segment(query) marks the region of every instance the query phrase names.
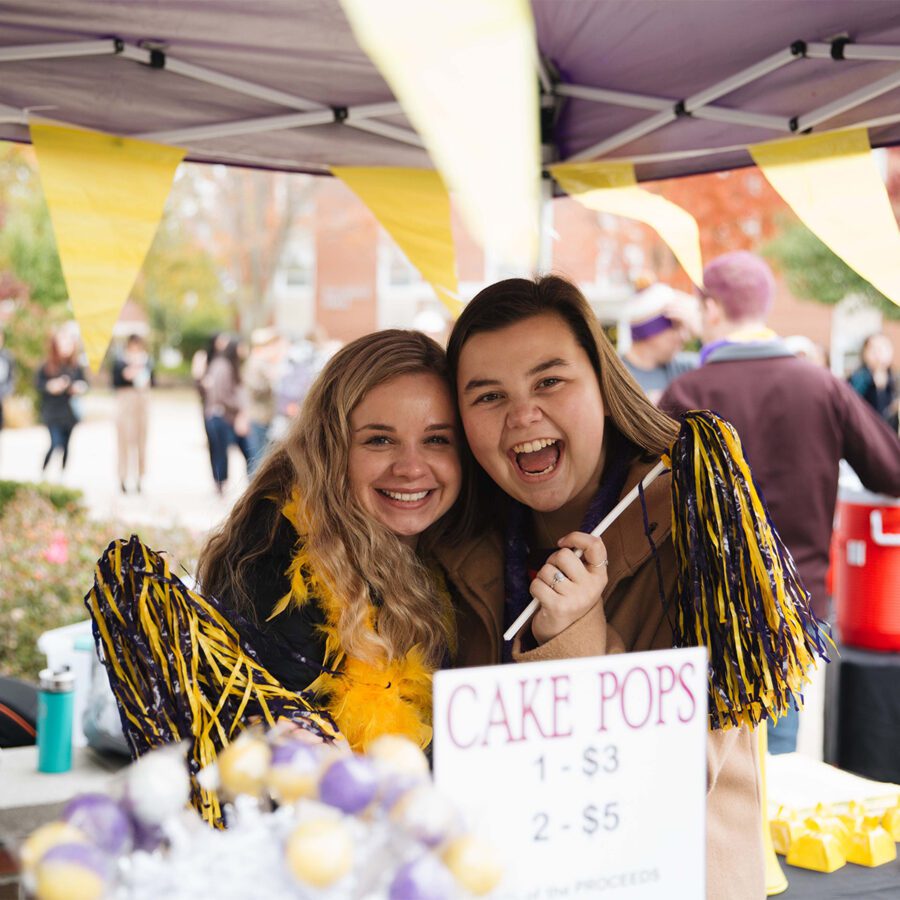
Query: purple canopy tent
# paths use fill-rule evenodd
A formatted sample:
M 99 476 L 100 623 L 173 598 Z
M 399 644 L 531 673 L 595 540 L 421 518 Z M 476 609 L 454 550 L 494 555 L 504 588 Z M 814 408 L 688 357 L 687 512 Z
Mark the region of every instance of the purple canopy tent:
M 0 139 L 27 142 L 30 116 L 186 147 L 188 160 L 323 174 L 333 165 L 429 166 L 428 156 L 378 71 L 358 46 L 337 0 L 202 0 L 15 0 L 0 3 Z M 535 80 L 541 87 L 546 160 L 625 159 L 634 162 L 639 180 L 655 179 L 749 165 L 746 145 L 803 132 L 865 125 L 873 147 L 900 143 L 900 4 L 887 0 L 532 0 L 541 64 Z

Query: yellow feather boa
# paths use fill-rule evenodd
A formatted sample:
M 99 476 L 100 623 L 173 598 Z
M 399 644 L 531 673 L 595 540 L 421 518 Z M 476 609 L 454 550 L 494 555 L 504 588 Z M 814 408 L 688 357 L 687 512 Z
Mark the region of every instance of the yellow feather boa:
M 318 699 L 327 701 L 326 708 L 353 749 L 361 752 L 375 739 L 384 734 L 404 735 L 424 749 L 432 740 L 432 676 L 435 669 L 424 660 L 419 646 L 412 647 L 402 658 L 372 663 L 347 656 L 341 644 L 338 625 L 343 602 L 315 572 L 304 545 L 300 543 L 288 571 L 291 589 L 275 606 L 269 621 L 293 605 L 298 608 L 311 601 L 317 603 L 323 610 L 325 622 L 320 628 L 325 638 L 324 663 L 332 672 L 323 671 L 308 688 Z M 452 604 L 442 572 L 432 571 L 442 617 L 449 623 L 453 616 Z M 281 509 L 300 536 L 301 528 L 297 496 L 293 498 Z M 376 610 L 370 605 L 367 627 L 375 628 Z

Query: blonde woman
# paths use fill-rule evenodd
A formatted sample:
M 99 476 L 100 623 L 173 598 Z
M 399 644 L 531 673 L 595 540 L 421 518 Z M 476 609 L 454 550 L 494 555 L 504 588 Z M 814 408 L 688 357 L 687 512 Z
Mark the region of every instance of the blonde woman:
M 287 435 L 273 447 L 219 532 L 211 538 L 201 556 L 198 575 L 203 591 L 255 624 L 259 660 L 287 689 L 308 691 L 329 711 L 351 746 L 360 750 L 381 733 L 403 733 L 426 747 L 431 737 L 431 674 L 454 655 L 455 627 L 450 597 L 430 551 L 437 542 L 452 542 L 461 525 L 456 504 L 462 482 L 457 415 L 447 379 L 444 352 L 434 341 L 417 332 L 390 330 L 360 338 L 338 352 L 320 375 Z

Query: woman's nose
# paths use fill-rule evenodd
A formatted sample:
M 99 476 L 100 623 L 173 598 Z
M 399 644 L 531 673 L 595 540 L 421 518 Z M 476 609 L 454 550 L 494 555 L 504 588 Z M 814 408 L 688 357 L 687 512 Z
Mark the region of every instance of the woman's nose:
M 507 416 L 507 425 L 511 428 L 519 428 L 526 427 L 540 420 L 541 416 L 540 408 L 532 400 L 526 400 L 512 404 L 509 409 Z
M 417 477 L 427 470 L 427 466 L 420 450 L 418 447 L 405 447 L 400 449 L 399 453 L 395 459 L 392 467 L 395 474 L 402 477 L 411 478 Z

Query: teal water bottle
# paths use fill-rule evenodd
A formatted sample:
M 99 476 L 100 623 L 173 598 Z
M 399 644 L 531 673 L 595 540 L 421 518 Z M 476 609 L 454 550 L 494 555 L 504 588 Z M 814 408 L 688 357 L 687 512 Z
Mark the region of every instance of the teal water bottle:
M 60 669 L 45 669 L 40 672 L 40 684 L 38 696 L 37 740 L 38 754 L 38 771 L 46 773 L 58 773 L 70 771 L 72 763 L 72 736 L 74 701 L 74 674 L 66 666 Z

